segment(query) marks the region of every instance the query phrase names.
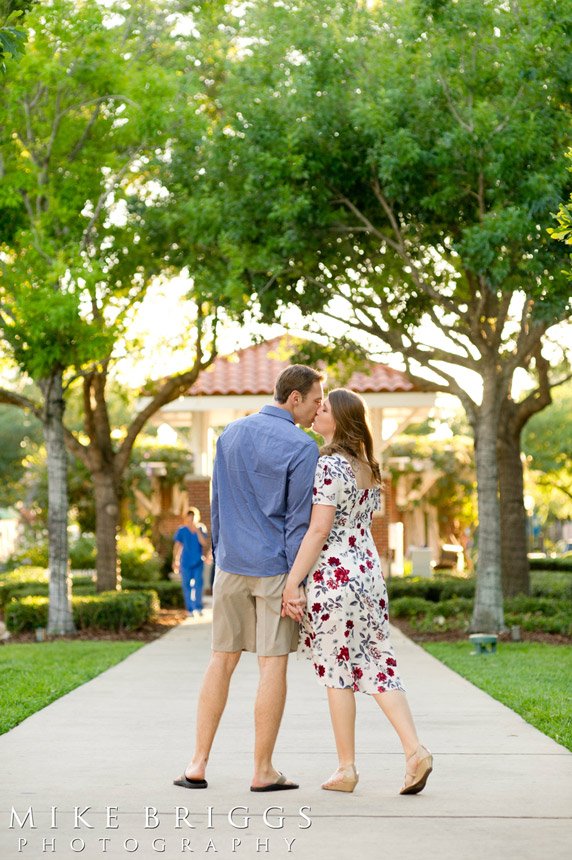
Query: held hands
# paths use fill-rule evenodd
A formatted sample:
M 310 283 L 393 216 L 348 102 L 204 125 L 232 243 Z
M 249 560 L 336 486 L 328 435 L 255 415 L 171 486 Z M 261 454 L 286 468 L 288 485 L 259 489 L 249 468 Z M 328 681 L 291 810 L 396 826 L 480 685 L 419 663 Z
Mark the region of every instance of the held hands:
M 289 617 L 298 622 L 302 620 L 306 603 L 305 589 L 301 586 L 295 586 L 287 582 L 282 597 L 282 608 L 281 613 L 282 617 Z

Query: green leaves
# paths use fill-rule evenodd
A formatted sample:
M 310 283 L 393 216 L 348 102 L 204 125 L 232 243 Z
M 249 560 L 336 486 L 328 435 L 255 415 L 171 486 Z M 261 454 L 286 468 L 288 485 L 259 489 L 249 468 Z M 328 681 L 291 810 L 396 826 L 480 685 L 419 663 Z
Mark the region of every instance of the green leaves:
M 10 13 L 2 22 L 0 17 L 0 71 L 5 73 L 7 69 L 5 59 L 6 55 L 10 55 L 14 58 L 18 58 L 24 51 L 24 47 L 26 40 L 26 33 L 21 27 L 16 25 L 21 24 L 22 11 L 18 10 Z
M 138 299 L 161 265 L 149 243 L 145 217 L 161 193 L 160 172 L 181 88 L 170 58 L 177 50 L 162 10 L 153 2 L 136 3 L 128 16 L 124 3 L 102 5 L 96 0 L 85 0 L 79 10 L 74 0 L 55 0 L 48 6 L 34 6 L 26 18 L 35 35 L 2 91 L 0 105 L 3 133 L 0 138 L 0 162 L 3 174 L 0 190 L 1 323 L 4 342 L 23 369 L 37 380 L 55 368 L 78 371 L 83 365 L 108 359 L 127 312 Z

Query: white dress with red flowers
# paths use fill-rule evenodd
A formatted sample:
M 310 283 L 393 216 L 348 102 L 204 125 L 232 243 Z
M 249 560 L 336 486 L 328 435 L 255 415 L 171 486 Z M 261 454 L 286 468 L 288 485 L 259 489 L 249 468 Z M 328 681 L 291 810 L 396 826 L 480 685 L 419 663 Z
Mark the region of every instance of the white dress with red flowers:
M 306 613 L 302 622 L 298 654 L 311 659 L 319 682 L 327 687 L 346 688 L 370 694 L 403 688 L 397 672 L 397 666 L 389 635 L 387 591 L 381 570 L 379 557 L 370 530 L 373 513 L 380 507 L 380 488 L 358 489 L 353 470 L 345 457 L 335 454 L 320 457 L 316 470 L 312 503 L 336 507 L 333 526 L 315 566 L 308 576 Z

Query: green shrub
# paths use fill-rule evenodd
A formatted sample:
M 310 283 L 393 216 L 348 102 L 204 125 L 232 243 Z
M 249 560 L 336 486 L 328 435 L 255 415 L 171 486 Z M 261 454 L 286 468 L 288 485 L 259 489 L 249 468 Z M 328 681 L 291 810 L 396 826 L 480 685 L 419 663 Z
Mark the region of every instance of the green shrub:
M 7 572 L 0 574 L 0 584 L 12 584 L 24 582 L 47 582 L 49 579 L 48 567 L 29 566 L 24 565 Z
M 406 619 L 413 629 L 419 632 L 432 633 L 467 630 L 472 612 L 473 600 L 467 597 L 455 597 L 437 602 L 414 596 L 397 597 L 390 601 L 390 617 Z M 555 634 L 572 635 L 572 604 L 569 600 L 550 597 L 531 597 L 523 595 L 505 600 L 505 622 L 508 627 L 518 625 L 527 631 L 537 631 Z
M 37 586 L 39 591 L 28 591 L 28 594 L 34 593 L 39 594 L 47 594 L 49 575 L 47 569 L 34 567 L 21 567 L 12 571 L 4 573 L 0 576 L 0 609 L 4 608 L 11 598 L 13 594 L 27 589 L 31 589 Z
M 162 609 L 185 608 L 184 600 L 181 586 L 178 582 L 166 581 L 162 580 L 149 583 L 142 583 L 129 580 L 122 580 L 122 587 L 127 590 L 131 590 L 136 591 L 141 590 L 150 589 L 157 593 L 159 600 Z
M 20 598 L 26 596 L 49 596 L 49 574 L 46 569 L 38 568 L 23 567 L 9 573 L 3 574 L 0 578 L 0 609 L 4 608 L 11 598 Z M 93 578 L 89 576 L 73 576 L 72 581 L 72 590 L 74 595 L 90 594 L 95 593 L 95 583 Z
M 410 619 L 422 615 L 432 614 L 435 608 L 435 604 L 420 597 L 410 596 L 405 596 L 390 600 L 390 613 L 392 617 Z
M 461 614 L 468 617 L 471 614 L 473 605 L 473 600 L 469 598 L 454 597 L 450 599 L 441 601 L 435 605 L 433 614 L 442 616 L 446 618 L 451 618 Z
M 83 535 L 70 545 L 69 552 L 70 563 L 72 569 L 93 569 L 96 565 L 96 554 L 95 537 Z
M 560 571 L 531 570 L 530 577 L 530 592 L 532 596 L 547 596 L 572 599 L 572 576 L 568 573 Z
M 572 608 L 568 602 L 549 597 L 539 597 L 533 596 L 520 595 L 506 599 L 504 603 L 505 611 L 509 612 L 530 613 L 538 613 L 546 615 L 554 615 L 561 611 L 565 611 L 567 606 L 572 613 Z
M 146 582 L 160 578 L 164 562 L 155 552 L 152 542 L 147 538 L 128 534 L 119 536 L 117 545 L 122 577 L 133 581 Z M 70 544 L 69 553 L 71 569 L 95 569 L 97 556 L 95 537 L 84 535 L 77 540 Z M 33 566 L 41 568 L 48 568 L 48 544 L 43 542 L 13 554 L 8 563 L 9 568 L 27 566 Z
M 72 598 L 74 620 L 78 629 L 131 630 L 136 630 L 156 617 L 159 609 L 159 602 L 155 592 L 148 590 L 135 592 L 125 591 L 119 592 L 115 591 L 105 592 L 92 596 Z
M 520 626 L 523 630 L 530 631 L 544 632 L 554 634 L 559 634 L 567 636 L 572 635 L 572 618 L 569 612 L 564 612 L 553 614 L 546 616 L 541 613 L 519 613 L 507 612 L 505 615 L 505 623 L 509 626 Z
M 444 576 L 436 576 L 431 578 L 407 577 L 392 578 L 388 583 L 388 593 L 390 598 L 395 598 L 408 596 L 422 598 L 436 603 L 444 599 L 449 599 L 455 596 L 466 598 L 473 598 L 475 589 L 474 579 L 466 579 L 458 577 Z
M 156 617 L 159 607 L 158 599 L 156 593 L 150 590 L 134 592 L 104 592 L 94 595 L 72 597 L 72 606 L 74 622 L 78 630 L 136 630 Z M 43 596 L 30 596 L 8 602 L 5 615 L 7 628 L 12 632 L 32 631 L 38 627 L 47 627 L 48 619 L 48 598 Z
M 443 633 L 455 631 L 467 631 L 469 624 L 469 616 L 461 614 L 452 616 L 447 618 L 441 614 L 421 616 L 415 619 L 411 619 L 411 625 L 414 630 L 421 633 Z
M 473 600 L 475 593 L 475 579 L 448 578 L 443 581 L 439 600 L 443 601 L 456 598 Z
M 121 573 L 122 579 L 140 582 L 152 582 L 160 579 L 162 561 L 155 552 L 153 545 L 149 539 L 131 535 L 121 535 L 118 541 L 118 553 L 121 564 Z
M 530 570 L 538 570 L 572 572 L 572 553 L 565 556 L 554 558 L 535 558 L 529 559 Z
M 528 631 L 538 631 L 555 634 L 572 635 L 572 604 L 567 600 L 558 599 L 547 597 L 533 597 L 519 596 L 505 600 L 505 623 L 509 626 L 517 625 Z
M 48 598 L 43 596 L 29 596 L 18 600 L 13 599 L 8 604 L 5 611 L 5 622 L 7 627 L 11 632 L 16 633 L 27 631 L 32 631 L 39 627 L 46 628 L 48 623 Z
M 47 541 L 39 541 L 24 549 L 21 549 L 12 554 L 7 563 L 9 568 L 14 568 L 22 566 L 31 566 L 44 568 L 48 568 L 49 558 L 48 544 Z

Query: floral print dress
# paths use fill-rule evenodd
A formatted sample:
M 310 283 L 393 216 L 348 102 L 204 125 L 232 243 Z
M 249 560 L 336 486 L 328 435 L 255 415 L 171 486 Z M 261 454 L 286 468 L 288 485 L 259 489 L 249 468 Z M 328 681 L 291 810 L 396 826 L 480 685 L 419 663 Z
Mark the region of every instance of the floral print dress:
M 381 572 L 380 561 L 370 530 L 373 513 L 380 507 L 380 488 L 360 489 L 349 461 L 340 454 L 320 457 L 317 465 L 313 493 L 313 503 L 337 507 L 332 529 L 306 584 L 307 604 L 301 627 L 298 654 L 312 660 L 319 683 L 327 687 L 346 688 L 370 694 L 403 688 L 397 672 L 397 666 L 389 635 L 387 589 Z

